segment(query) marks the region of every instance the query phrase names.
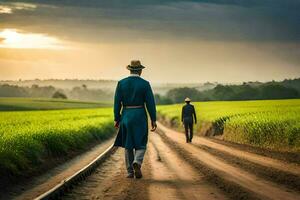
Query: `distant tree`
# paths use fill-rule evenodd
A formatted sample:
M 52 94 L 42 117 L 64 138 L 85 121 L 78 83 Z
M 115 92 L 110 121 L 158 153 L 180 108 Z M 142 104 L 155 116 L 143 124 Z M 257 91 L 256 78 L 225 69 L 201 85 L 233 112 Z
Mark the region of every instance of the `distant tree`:
M 260 89 L 260 98 L 263 99 L 284 99 L 295 98 L 299 98 L 299 93 L 296 89 L 292 88 L 288 88 L 284 86 L 276 84 L 269 84 L 267 85 L 262 86 L 258 89 Z
M 35 89 L 39 88 L 39 85 L 35 84 L 34 84 L 30 87 L 33 89 Z
M 299 93 L 300 91 L 300 78 L 296 79 L 285 79 L 282 83 L 283 86 L 296 89 Z
M 213 89 L 216 85 L 216 84 L 208 82 L 207 82 L 203 84 L 202 89 L 203 90 L 208 90 Z
M 234 94 L 230 100 L 250 100 L 259 99 L 259 90 L 256 88 L 252 87 L 246 83 L 242 84 L 244 85 L 236 86 L 232 86 L 232 88 L 234 92 Z
M 0 97 L 28 97 L 29 95 L 29 94 L 25 88 L 17 86 L 5 84 L 1 85 L 0 86 Z
M 39 85 L 35 84 L 33 84 L 30 89 L 29 92 L 31 97 L 41 97 L 48 98 L 52 97 L 52 95 L 55 91 L 56 89 L 52 86 L 48 86 L 40 87 Z
M 213 89 L 214 97 L 217 100 L 232 100 L 235 94 L 235 93 L 232 87 L 230 86 L 225 86 L 220 84 L 218 85 Z
M 156 104 L 162 105 L 171 104 L 173 103 L 171 99 L 166 96 L 158 95 L 160 94 L 155 94 L 154 97 L 155 95 L 155 100 Z
M 183 100 L 187 97 L 191 98 L 194 102 L 195 101 L 203 100 L 203 96 L 202 96 L 201 92 L 194 88 L 191 88 L 186 87 L 182 88 L 177 88 L 169 90 L 166 95 L 173 103 L 180 103 L 185 101 Z
M 82 84 L 82 88 L 86 90 L 87 89 L 87 85 L 86 84 Z
M 56 91 L 52 96 L 52 98 L 65 99 L 67 99 L 67 96 L 63 93 L 59 91 Z
M 92 101 L 90 100 L 97 101 L 111 101 L 113 100 L 113 96 L 112 92 L 103 90 L 101 89 L 87 89 L 89 88 L 83 89 L 83 87 L 75 87 L 67 94 L 69 94 L 68 96 L 72 99 L 85 100 Z

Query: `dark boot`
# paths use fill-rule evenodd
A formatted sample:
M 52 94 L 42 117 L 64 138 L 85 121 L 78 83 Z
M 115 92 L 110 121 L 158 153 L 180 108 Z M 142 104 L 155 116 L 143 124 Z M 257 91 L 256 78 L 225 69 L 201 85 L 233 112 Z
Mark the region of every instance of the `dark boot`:
M 127 178 L 134 178 L 134 173 L 131 173 L 127 175 Z
M 142 178 L 141 165 L 137 163 L 133 163 L 133 166 L 135 178 L 139 179 Z

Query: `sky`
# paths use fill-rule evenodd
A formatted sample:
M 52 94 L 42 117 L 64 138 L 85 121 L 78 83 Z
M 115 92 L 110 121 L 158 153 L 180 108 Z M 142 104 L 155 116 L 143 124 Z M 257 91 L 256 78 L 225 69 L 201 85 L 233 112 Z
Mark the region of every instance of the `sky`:
M 109 79 L 118 80 L 129 74 L 125 67 L 134 59 L 139 59 L 146 68 L 143 72 L 143 76 L 150 81 L 163 83 L 170 82 L 235 82 L 280 80 L 300 77 L 300 0 L 149 0 L 30 0 L 24 1 L 0 0 L 0 80 L 67 78 L 90 79 Z

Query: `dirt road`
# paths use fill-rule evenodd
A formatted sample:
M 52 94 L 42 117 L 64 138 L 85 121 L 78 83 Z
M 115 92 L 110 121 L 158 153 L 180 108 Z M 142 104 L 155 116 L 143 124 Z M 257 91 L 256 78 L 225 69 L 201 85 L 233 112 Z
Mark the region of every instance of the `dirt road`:
M 169 129 L 159 124 L 159 130 L 155 133 L 151 133 L 149 137 L 149 144 L 143 167 L 143 179 L 138 180 L 125 178 L 126 173 L 124 167 L 123 148 L 115 152 L 98 170 L 79 185 L 74 188 L 72 192 L 66 195 L 64 199 L 165 199 L 279 199 L 285 199 L 290 200 L 299 199 L 300 193 L 300 168 L 297 164 L 289 163 L 249 152 L 246 152 L 228 145 L 221 144 L 209 139 L 200 137 L 195 137 L 192 144 L 185 143 L 185 139 L 183 134 Z

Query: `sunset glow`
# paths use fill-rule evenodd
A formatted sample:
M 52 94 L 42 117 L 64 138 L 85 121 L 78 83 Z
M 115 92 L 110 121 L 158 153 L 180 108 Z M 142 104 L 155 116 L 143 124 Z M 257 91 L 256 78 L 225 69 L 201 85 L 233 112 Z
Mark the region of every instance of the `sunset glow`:
M 11 8 L 6 6 L 1 6 L 0 4 L 0 14 L 11 14 L 12 13 L 12 9 Z
M 2 31 L 0 31 L 0 48 L 10 48 L 39 49 L 62 49 L 63 47 L 61 43 L 57 38 L 48 36 L 47 35 L 32 33 L 24 33 L 15 29 L 5 29 Z
M 66 79 L 117 79 L 126 76 L 128 72 L 125 67 L 131 59 L 139 59 L 147 67 L 142 74 L 147 79 L 158 82 L 224 82 L 228 83 L 250 81 L 258 81 L 281 80 L 288 78 L 296 78 L 300 76 L 300 0 L 279 0 L 275 2 L 267 0 L 239 1 L 226 0 L 204 1 L 193 0 L 189 1 L 179 0 L 158 1 L 154 0 L 136 0 L 90 1 L 82 0 L 70 1 L 32 0 L 28 1 L 0 0 L 0 79 L 8 80 L 25 79 Z

